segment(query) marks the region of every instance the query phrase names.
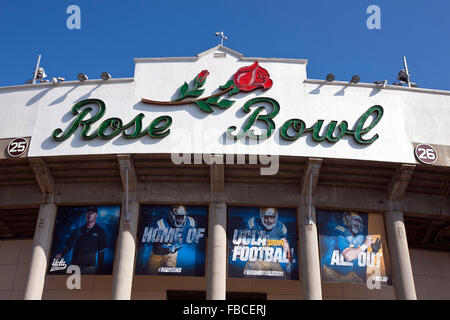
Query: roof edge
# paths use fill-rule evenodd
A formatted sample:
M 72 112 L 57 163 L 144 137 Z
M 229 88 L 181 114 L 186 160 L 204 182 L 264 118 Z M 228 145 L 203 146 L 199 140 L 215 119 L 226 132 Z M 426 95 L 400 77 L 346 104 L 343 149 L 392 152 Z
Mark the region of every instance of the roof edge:
M 228 54 L 232 55 L 236 57 L 241 61 L 255 61 L 255 60 L 263 62 L 275 62 L 286 63 L 307 64 L 309 60 L 305 59 L 279 58 L 248 57 L 245 57 L 243 54 L 222 45 L 218 45 L 209 49 L 199 53 L 194 57 L 166 57 L 144 58 L 134 58 L 134 63 L 147 62 L 195 62 L 200 58 L 206 55 L 215 51 L 221 51 Z
M 94 79 L 82 81 L 75 80 L 71 81 L 58 82 L 56 85 L 51 82 L 40 83 L 32 84 L 14 85 L 12 86 L 0 87 L 0 91 L 12 90 L 17 89 L 30 89 L 34 88 L 55 87 L 61 87 L 71 85 L 82 85 L 95 84 L 102 83 L 100 84 L 116 83 L 133 82 L 135 78 L 113 78 L 106 80 L 98 79 Z
M 420 88 L 414 87 L 406 87 L 391 85 L 387 85 L 383 88 L 376 84 L 368 83 L 356 83 L 356 84 L 348 82 L 342 81 L 338 81 L 328 82 L 325 80 L 310 79 L 306 79 L 304 83 L 313 84 L 332 85 L 336 85 L 354 87 L 377 88 L 381 90 L 393 90 L 408 91 L 420 93 L 437 94 L 446 95 L 450 95 L 450 91 L 431 89 Z

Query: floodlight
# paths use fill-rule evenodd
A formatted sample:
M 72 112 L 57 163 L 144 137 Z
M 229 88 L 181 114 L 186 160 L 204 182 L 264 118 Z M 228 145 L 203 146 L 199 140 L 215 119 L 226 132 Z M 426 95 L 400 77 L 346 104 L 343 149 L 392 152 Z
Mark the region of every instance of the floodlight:
M 36 78 L 37 79 L 42 79 L 47 77 L 47 74 L 46 76 L 45 71 L 43 67 L 39 67 L 37 71 Z
M 389 82 L 386 80 L 382 81 L 375 81 L 374 84 L 375 84 L 380 87 L 380 86 L 384 88 L 387 84 Z
M 327 82 L 331 82 L 335 80 L 335 78 L 334 74 L 330 73 L 328 75 L 327 73 L 326 80 Z
M 111 76 L 110 74 L 106 72 L 102 72 L 101 74 L 101 78 L 106 81 L 107 79 L 108 81 L 111 77 Z
M 353 75 L 350 81 L 350 82 L 355 84 L 359 82 L 360 81 L 360 77 L 357 75 Z
M 407 70 L 401 70 L 398 74 L 398 75 L 397 79 L 403 82 L 404 82 L 408 83 L 409 81 L 409 77 L 407 72 L 405 71 Z
M 84 73 L 79 73 L 77 77 L 79 81 L 84 81 L 88 79 L 87 75 L 83 74 Z

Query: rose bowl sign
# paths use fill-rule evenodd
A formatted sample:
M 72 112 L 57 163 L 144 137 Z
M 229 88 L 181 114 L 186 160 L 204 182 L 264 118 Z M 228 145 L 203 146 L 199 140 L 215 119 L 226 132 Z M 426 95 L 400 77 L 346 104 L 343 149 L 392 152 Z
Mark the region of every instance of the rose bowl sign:
M 173 121 L 172 117 L 168 115 L 160 116 L 151 121 L 147 127 L 143 130 L 143 120 L 145 116 L 142 112 L 128 123 L 124 123 L 120 118 L 114 117 L 103 120 L 96 129 L 92 128 L 93 124 L 101 120 L 106 110 L 106 103 L 99 99 L 87 99 L 78 102 L 72 107 L 71 111 L 75 118 L 66 130 L 55 129 L 51 135 L 54 141 L 64 141 L 76 132 L 78 128 L 82 128 L 80 136 L 83 140 L 91 140 L 97 138 L 109 140 L 119 135 L 126 139 L 135 139 L 147 135 L 153 138 L 163 138 L 169 135 Z M 256 61 L 252 64 L 238 69 L 230 80 L 223 85 L 219 86 L 219 92 L 203 97 L 204 86 L 210 73 L 207 69 L 200 71 L 192 81 L 192 87 L 186 81 L 179 88 L 177 97 L 169 101 L 153 100 L 142 98 L 141 103 L 157 106 L 167 106 L 196 105 L 202 112 L 213 113 L 216 108 L 226 110 L 236 102 L 230 98 L 237 93 L 248 93 L 259 89 L 268 90 L 272 88 L 273 82 L 268 71 L 262 67 Z M 365 137 L 380 121 L 385 110 L 379 105 L 374 105 L 365 111 L 351 127 L 346 120 L 339 121 L 330 121 L 326 126 L 323 120 L 317 120 L 315 124 L 308 126 L 303 120 L 296 118 L 286 120 L 280 129 L 280 137 L 286 141 L 295 141 L 308 132 L 314 141 L 319 143 L 324 142 L 335 143 L 347 136 L 359 144 L 370 145 L 378 139 L 378 134 L 373 134 L 369 137 Z M 226 136 L 234 140 L 248 138 L 260 141 L 271 137 L 277 125 L 274 120 L 279 113 L 281 107 L 278 101 L 270 97 L 256 97 L 245 102 L 242 108 L 243 113 L 250 114 L 239 130 L 236 125 L 230 125 L 226 131 Z M 255 128 L 260 128 L 263 132 L 259 134 L 255 134 Z M 98 105 L 97 112 L 90 105 L 93 104 Z

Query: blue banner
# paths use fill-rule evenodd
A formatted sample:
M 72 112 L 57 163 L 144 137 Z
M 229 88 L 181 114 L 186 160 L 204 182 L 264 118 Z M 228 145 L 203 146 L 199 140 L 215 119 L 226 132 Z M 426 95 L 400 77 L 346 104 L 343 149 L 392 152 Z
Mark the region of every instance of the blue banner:
M 207 206 L 158 205 L 142 205 L 140 212 L 140 219 L 138 233 L 138 247 L 135 274 L 140 275 L 151 275 L 204 276 L 205 272 L 206 225 L 208 208 Z
M 294 280 L 298 280 L 297 235 L 296 209 L 286 208 L 260 207 L 228 207 L 228 234 L 229 256 L 228 277 L 240 278 L 277 279 Z
M 81 274 L 97 274 L 108 275 L 112 274 L 114 258 L 114 250 L 118 233 L 120 214 L 120 206 L 59 206 L 54 229 L 52 248 L 48 266 L 48 274 L 67 274 L 67 269 L 72 265 L 79 266 Z
M 381 289 L 382 285 L 392 285 L 390 274 L 390 265 L 388 257 L 383 215 L 382 214 L 352 211 L 335 211 L 317 210 L 317 217 L 319 238 L 322 281 L 327 282 L 345 283 L 366 284 L 368 289 Z

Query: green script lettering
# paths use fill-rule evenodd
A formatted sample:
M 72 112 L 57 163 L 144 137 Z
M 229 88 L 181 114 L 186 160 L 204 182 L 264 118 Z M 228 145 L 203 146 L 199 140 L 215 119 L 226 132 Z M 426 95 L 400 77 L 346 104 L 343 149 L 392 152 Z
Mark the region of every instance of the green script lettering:
M 312 127 L 306 128 L 304 121 L 299 119 L 291 119 L 286 121 L 280 129 L 280 134 L 283 139 L 290 141 L 298 140 L 305 132 L 312 132 L 312 139 L 317 142 L 327 141 L 335 144 L 338 141 L 345 135 L 353 136 L 356 142 L 362 144 L 370 144 L 378 139 L 379 135 L 375 134 L 372 138 L 365 140 L 362 136 L 366 134 L 378 124 L 382 117 L 384 112 L 382 107 L 378 105 L 375 105 L 370 108 L 361 116 L 356 124 L 355 131 L 348 129 L 348 121 L 341 121 L 338 127 L 339 129 L 339 133 L 336 137 L 334 134 L 337 125 L 337 121 L 331 121 L 328 125 L 325 133 L 321 136 L 319 134 L 323 126 L 324 120 L 318 120 Z M 375 116 L 370 125 L 365 128 L 364 125 L 370 115 L 374 114 Z
M 170 134 L 170 126 L 172 123 L 172 118 L 169 116 L 161 116 L 153 120 L 146 130 L 142 130 L 142 120 L 144 116 L 143 112 L 139 114 L 125 126 L 120 118 L 115 117 L 104 120 L 100 125 L 98 129 L 93 131 L 90 135 L 88 134 L 92 124 L 101 119 L 105 113 L 106 107 L 104 102 L 99 99 L 86 99 L 77 103 L 72 107 L 71 111 L 76 117 L 64 133 L 60 128 L 54 130 L 51 137 L 56 141 L 64 141 L 74 134 L 78 127 L 82 127 L 82 131 L 80 135 L 83 140 L 91 140 L 97 137 L 108 140 L 117 136 L 121 133 L 124 138 L 129 139 L 133 139 L 141 137 L 147 134 L 154 138 L 162 138 Z M 81 108 L 90 104 L 95 104 L 99 107 L 95 115 L 88 119 L 85 119 L 94 109 L 88 106 L 80 112 Z M 133 132 L 127 133 L 126 131 L 129 127 L 134 127 Z
M 259 115 L 265 108 L 264 106 L 260 106 L 253 112 L 242 130 L 239 131 L 238 134 L 234 135 L 232 133 L 237 129 L 236 126 L 230 126 L 227 130 L 226 134 L 230 137 L 235 139 L 239 139 L 244 136 L 248 136 L 253 139 L 258 139 L 269 138 L 272 134 L 275 129 L 275 124 L 272 119 L 279 113 L 280 107 L 279 103 L 275 100 L 271 98 L 264 97 L 260 97 L 251 99 L 244 104 L 243 109 L 245 113 L 250 113 L 250 107 L 254 104 L 262 102 L 266 102 L 272 105 L 273 109 L 272 112 L 264 115 Z M 256 135 L 253 129 L 250 129 L 256 121 L 261 121 L 266 124 L 267 128 L 266 133 L 261 135 Z

